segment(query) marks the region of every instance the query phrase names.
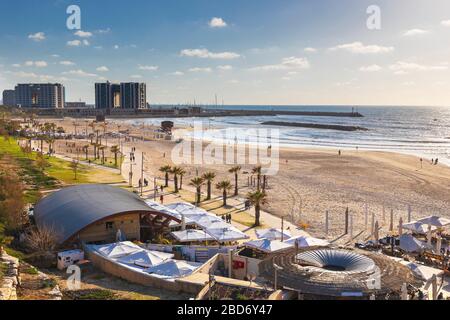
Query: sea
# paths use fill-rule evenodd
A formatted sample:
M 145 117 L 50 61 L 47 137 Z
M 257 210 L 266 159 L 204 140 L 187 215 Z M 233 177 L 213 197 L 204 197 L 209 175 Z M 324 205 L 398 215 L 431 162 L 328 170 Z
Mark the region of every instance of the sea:
M 138 125 L 145 124 L 159 124 L 165 120 L 174 121 L 175 125 L 192 126 L 201 122 L 204 128 L 208 128 L 207 132 L 201 133 L 205 140 L 223 139 L 223 134 L 216 134 L 228 128 L 262 128 L 261 123 L 267 121 L 295 122 L 357 126 L 365 127 L 369 131 L 355 131 L 351 132 L 322 129 L 287 127 L 280 126 L 276 127 L 279 134 L 279 146 L 284 147 L 304 147 L 364 150 L 388 151 L 414 155 L 428 160 L 438 158 L 440 163 L 450 165 L 450 107 L 369 106 L 360 107 L 350 106 L 256 106 L 234 105 L 232 106 L 207 107 L 211 109 L 244 110 L 276 110 L 299 111 L 349 112 L 353 110 L 363 114 L 362 118 L 295 116 L 290 115 L 195 118 L 140 119 L 124 120 Z M 200 134 L 192 131 L 188 134 L 196 135 Z M 254 140 L 258 137 L 250 137 L 250 140 Z

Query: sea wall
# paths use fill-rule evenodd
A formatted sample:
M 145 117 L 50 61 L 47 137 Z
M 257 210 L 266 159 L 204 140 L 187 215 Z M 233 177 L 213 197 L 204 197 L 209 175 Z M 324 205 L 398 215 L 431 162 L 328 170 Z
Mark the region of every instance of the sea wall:
M 0 300 L 17 300 L 17 292 L 16 288 L 20 281 L 19 272 L 19 260 L 3 252 L 0 258 L 0 263 L 5 271 L 3 276 L 0 282 Z

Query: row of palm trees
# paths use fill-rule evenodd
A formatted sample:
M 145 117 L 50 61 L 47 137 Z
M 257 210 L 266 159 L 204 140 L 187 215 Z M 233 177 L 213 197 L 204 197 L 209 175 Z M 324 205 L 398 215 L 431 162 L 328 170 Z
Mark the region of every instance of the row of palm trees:
M 246 195 L 246 199 L 255 207 L 255 226 L 260 226 L 260 218 L 261 206 L 267 203 L 267 196 L 265 190 L 261 188 L 262 170 L 261 166 L 256 166 L 251 172 L 257 176 L 257 187 L 256 191 L 250 192 Z M 198 176 L 191 179 L 189 185 L 196 189 L 195 202 L 198 206 L 201 202 L 201 189 L 205 184 L 207 188 L 207 194 L 205 201 L 211 200 L 213 183 L 216 177 L 216 173 L 211 171 L 207 171 L 202 176 Z M 183 176 L 187 173 L 182 167 L 166 165 L 160 168 L 159 171 L 165 174 L 165 187 L 169 187 L 169 177 L 171 173 L 173 176 L 175 194 L 178 193 L 181 188 L 182 190 Z M 229 192 L 233 189 L 233 185 L 230 181 L 225 179 L 220 181 L 215 184 L 215 189 L 222 191 L 223 206 L 227 207 L 227 200 L 229 196 Z M 242 170 L 242 166 L 235 166 L 229 169 L 229 173 L 235 174 L 234 175 L 235 184 L 234 182 L 234 196 L 238 196 L 239 192 L 238 184 L 239 174 Z M 180 181 L 179 183 L 178 177 L 180 177 Z

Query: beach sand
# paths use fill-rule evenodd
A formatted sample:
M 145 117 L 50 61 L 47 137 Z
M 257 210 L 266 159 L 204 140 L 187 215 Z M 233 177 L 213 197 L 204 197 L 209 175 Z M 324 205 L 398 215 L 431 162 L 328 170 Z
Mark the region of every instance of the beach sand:
M 344 233 L 344 217 L 347 206 L 353 218 L 355 237 L 364 238 L 370 234 L 366 231 L 371 228 L 372 214 L 386 232 L 389 225 L 390 209 L 394 210 L 394 227 L 395 229 L 401 216 L 406 223 L 408 214 L 407 207 L 411 206 L 413 220 L 427 215 L 435 214 L 450 218 L 450 167 L 442 165 L 431 165 L 429 160 L 424 159 L 422 168 L 418 157 L 388 152 L 364 151 L 343 151 L 340 157 L 337 149 L 290 148 L 280 150 L 280 168 L 276 175 L 269 177 L 268 204 L 264 206 L 265 210 L 277 216 L 285 216 L 289 220 L 303 225 L 310 234 L 317 236 L 324 236 L 325 212 L 329 211 L 329 231 L 328 238 L 338 238 Z M 124 145 L 135 147 L 146 154 L 145 171 L 149 174 L 163 178 L 163 174 L 157 170 L 164 164 L 172 164 L 171 154 L 176 142 L 159 140 L 128 142 Z M 182 165 L 188 173 L 184 178 L 185 184 L 199 172 L 213 171 L 217 173 L 216 181 L 223 179 L 234 181 L 233 175 L 227 172 L 231 165 L 216 164 L 207 166 Z M 66 132 L 74 132 L 73 119 L 53 120 L 57 125 L 66 128 Z M 241 187 L 240 196 L 243 197 L 250 190 L 247 186 L 247 175 L 240 173 L 240 183 Z M 141 127 L 122 124 L 121 130 L 129 129 L 132 134 L 139 136 L 144 132 Z M 117 124 L 121 120 L 112 120 L 108 127 L 110 132 L 117 132 Z M 251 172 L 252 165 L 243 165 L 242 171 Z M 368 209 L 367 229 L 365 215 L 365 203 Z M 85 126 L 84 120 L 78 120 L 80 124 L 79 130 Z M 117 144 L 117 141 L 108 141 L 108 145 Z M 110 161 L 112 155 L 106 154 Z M 383 206 L 385 212 L 383 220 Z

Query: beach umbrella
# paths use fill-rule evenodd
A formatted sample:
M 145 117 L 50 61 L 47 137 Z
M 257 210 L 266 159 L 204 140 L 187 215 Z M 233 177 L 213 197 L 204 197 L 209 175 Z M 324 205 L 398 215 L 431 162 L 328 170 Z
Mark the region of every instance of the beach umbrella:
M 229 226 L 229 224 L 227 224 L 221 219 L 216 216 L 208 214 L 206 215 L 200 216 L 199 218 L 194 219 L 195 223 L 199 226 L 203 228 L 215 228 L 223 226 Z
M 409 230 L 415 233 L 422 234 L 427 234 L 428 230 L 428 226 L 427 225 L 417 221 L 412 221 L 412 222 L 404 224 L 403 224 L 402 228 L 408 230 Z M 432 231 L 436 230 L 437 228 L 432 226 Z
M 191 274 L 203 264 L 200 263 L 177 260 L 169 260 L 167 261 L 155 266 L 153 266 L 145 270 L 145 272 L 158 276 L 162 278 L 178 278 L 187 276 Z
M 125 264 L 136 265 L 144 268 L 148 268 L 162 263 L 165 261 L 170 259 L 175 256 L 172 254 L 161 252 L 146 250 L 142 250 L 126 256 L 117 259 L 117 262 Z
M 227 228 L 217 228 L 211 229 L 209 228 L 205 230 L 206 232 L 216 240 L 220 242 L 234 241 L 246 239 L 250 238 L 246 235 L 246 234 L 235 228 L 229 225 L 228 226 Z
M 429 216 L 418 220 L 418 222 L 420 222 L 424 224 L 428 224 L 432 226 L 439 227 L 439 228 L 444 227 L 450 225 L 450 219 L 445 218 L 437 216 Z
M 264 239 L 262 238 L 273 240 L 285 238 L 286 239 L 291 238 L 291 235 L 289 231 L 273 228 L 269 228 L 271 229 L 259 229 L 255 230 L 256 235 L 258 239 Z
M 260 239 L 256 240 L 254 240 L 244 243 L 244 246 L 250 248 L 259 250 L 267 253 L 271 253 L 276 252 L 287 249 L 287 248 L 291 248 L 293 244 L 289 244 L 286 242 L 282 242 L 278 240 Z
M 429 247 L 428 246 L 428 245 L 409 234 L 403 234 L 403 235 L 399 237 L 400 245 L 399 243 L 399 248 L 406 252 L 422 252 Z
M 204 231 L 202 230 L 191 229 L 187 229 L 187 230 L 178 231 L 176 232 L 172 232 L 171 235 L 181 242 L 189 242 L 200 241 L 198 242 L 205 241 L 214 240 L 214 238 L 212 237 Z
M 329 246 L 330 244 L 328 241 L 321 239 L 308 236 L 296 236 L 298 237 L 293 237 L 283 242 L 289 245 L 293 245 L 297 244 L 299 248 L 300 247 L 304 247 L 323 246 Z
M 124 241 L 126 242 L 119 242 L 111 244 L 94 246 L 94 250 L 101 254 L 102 255 L 109 258 L 118 258 L 143 250 L 142 248 L 129 241 Z

